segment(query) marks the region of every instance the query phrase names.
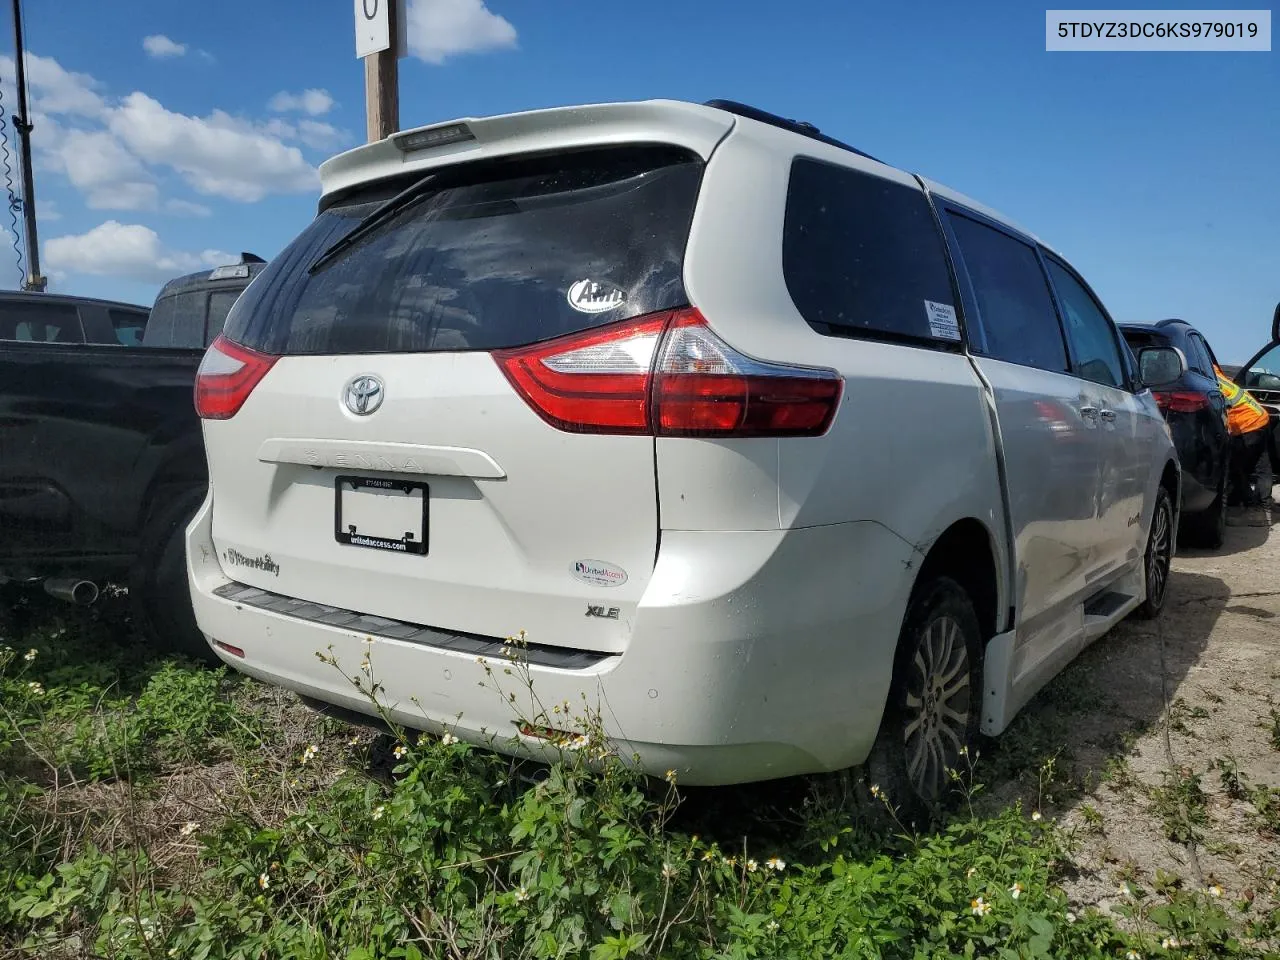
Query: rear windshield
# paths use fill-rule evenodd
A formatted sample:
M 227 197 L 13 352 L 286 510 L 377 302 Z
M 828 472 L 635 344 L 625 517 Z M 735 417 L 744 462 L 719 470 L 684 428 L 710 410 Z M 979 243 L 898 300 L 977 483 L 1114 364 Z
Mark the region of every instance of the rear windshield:
M 323 210 L 307 229 L 272 262 L 234 305 L 225 325 L 228 338 L 252 348 L 276 355 L 484 350 L 522 345 L 687 303 L 682 281 L 683 257 L 702 172 L 700 159 L 676 148 L 635 146 L 465 164 L 441 171 L 426 195 L 311 271 L 312 264 L 382 204 L 415 182 L 421 174 L 382 184 Z
M 1170 346 L 1171 340 L 1163 334 L 1150 329 L 1126 328 L 1122 326 L 1121 331 L 1123 337 L 1127 344 L 1132 350 L 1136 350 L 1151 346 Z

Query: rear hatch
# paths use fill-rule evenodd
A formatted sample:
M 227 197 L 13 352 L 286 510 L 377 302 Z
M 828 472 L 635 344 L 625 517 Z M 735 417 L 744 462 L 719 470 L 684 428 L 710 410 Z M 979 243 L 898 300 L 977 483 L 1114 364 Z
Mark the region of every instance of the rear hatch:
M 624 650 L 633 613 L 654 568 L 659 529 L 653 435 L 555 427 L 522 396 L 500 363 L 505 351 L 569 336 L 686 304 L 681 266 L 704 163 L 694 154 L 674 147 L 631 145 L 474 161 L 356 188 L 334 202 L 254 280 L 227 317 L 226 336 L 209 352 L 198 388 L 214 493 L 213 537 L 227 577 L 281 594 L 427 626 L 497 637 L 527 630 L 531 642 L 605 652 Z

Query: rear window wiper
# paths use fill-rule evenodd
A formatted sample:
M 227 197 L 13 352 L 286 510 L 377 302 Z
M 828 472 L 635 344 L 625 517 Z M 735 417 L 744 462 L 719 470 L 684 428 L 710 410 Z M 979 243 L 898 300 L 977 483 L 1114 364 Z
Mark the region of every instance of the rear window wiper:
M 359 222 L 353 229 L 326 249 L 309 267 L 308 274 L 314 275 L 367 237 L 392 218 L 425 198 L 440 178 L 440 174 L 436 172 L 426 175 L 383 203 Z

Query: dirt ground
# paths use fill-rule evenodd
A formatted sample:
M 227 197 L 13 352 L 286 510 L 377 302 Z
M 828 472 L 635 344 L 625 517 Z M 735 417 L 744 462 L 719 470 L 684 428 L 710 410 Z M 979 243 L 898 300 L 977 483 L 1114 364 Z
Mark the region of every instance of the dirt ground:
M 1075 904 L 1110 911 L 1134 892 L 1175 886 L 1206 891 L 1253 913 L 1276 906 L 1280 876 L 1280 788 L 1280 758 L 1280 574 L 1280 526 L 1273 530 L 1269 509 L 1233 510 L 1224 548 L 1213 552 L 1182 550 L 1175 561 L 1167 607 L 1156 622 L 1128 621 L 1093 646 L 1029 706 L 1014 728 L 994 748 L 994 763 L 1008 765 L 1012 775 L 994 780 L 991 801 L 1014 800 L 1058 819 L 1076 839 L 1072 875 L 1064 886 Z

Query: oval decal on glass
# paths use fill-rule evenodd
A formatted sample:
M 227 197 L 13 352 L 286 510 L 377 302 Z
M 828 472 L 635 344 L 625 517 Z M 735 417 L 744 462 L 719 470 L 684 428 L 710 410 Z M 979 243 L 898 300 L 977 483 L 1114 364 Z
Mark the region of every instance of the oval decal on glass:
M 626 572 L 620 567 L 600 561 L 592 560 L 581 560 L 574 563 L 572 570 L 574 577 L 585 583 L 601 586 L 617 586 L 627 582 L 628 577 Z
M 626 296 L 624 291 L 610 284 L 586 279 L 576 281 L 570 287 L 567 294 L 568 305 L 581 312 L 588 313 L 599 313 L 615 309 L 625 304 Z

